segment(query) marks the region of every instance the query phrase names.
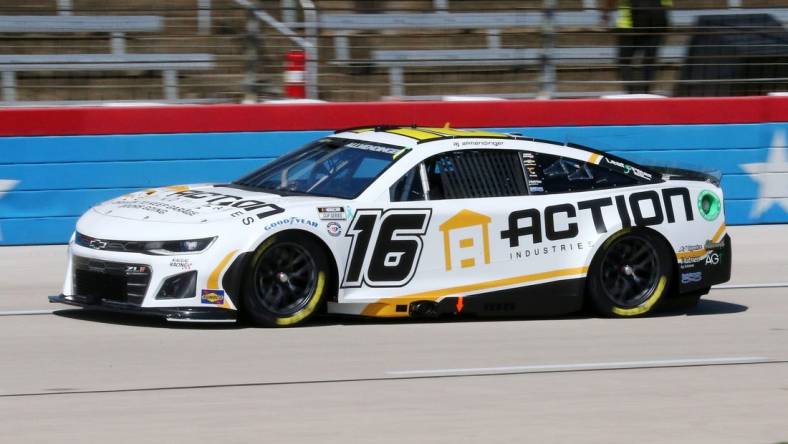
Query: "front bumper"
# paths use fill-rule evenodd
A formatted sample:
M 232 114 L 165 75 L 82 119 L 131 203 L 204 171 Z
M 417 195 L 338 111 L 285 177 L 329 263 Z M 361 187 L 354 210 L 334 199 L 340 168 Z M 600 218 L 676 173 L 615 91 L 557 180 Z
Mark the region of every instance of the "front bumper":
M 48 296 L 50 303 L 61 303 L 96 311 L 119 313 L 159 317 L 172 322 L 235 322 L 237 318 L 237 310 L 226 309 L 215 307 L 142 307 L 138 305 L 102 299 L 91 298 L 83 296 L 73 295 Z

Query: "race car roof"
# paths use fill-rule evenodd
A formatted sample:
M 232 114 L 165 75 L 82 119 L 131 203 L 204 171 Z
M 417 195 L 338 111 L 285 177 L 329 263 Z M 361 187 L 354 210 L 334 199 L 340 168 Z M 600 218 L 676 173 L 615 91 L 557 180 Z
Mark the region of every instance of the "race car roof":
M 625 166 L 625 168 L 634 167 L 654 177 L 659 176 L 649 168 L 600 150 L 569 142 L 562 143 L 555 141 L 534 138 L 515 133 L 511 134 L 480 130 L 462 130 L 450 128 L 448 124 L 442 128 L 395 125 L 365 126 L 339 130 L 334 133 L 339 137 L 350 132 L 356 138 L 368 141 L 396 145 L 411 149 L 420 144 L 449 139 L 468 138 L 518 140 L 542 144 L 538 151 L 558 155 L 566 156 L 594 164 L 600 164 L 604 158 Z
M 448 139 L 467 138 L 498 139 L 519 140 L 542 143 L 559 147 L 586 151 L 600 156 L 607 153 L 585 146 L 569 142 L 562 143 L 554 141 L 529 137 L 516 133 L 502 133 L 475 129 L 465 130 L 451 128 L 447 125 L 441 128 L 393 125 L 367 126 L 344 129 L 335 131 L 335 135 L 340 136 L 344 133 L 350 133 L 359 138 L 365 140 L 383 143 L 390 143 L 409 148 L 413 148 L 420 144 Z
M 395 135 L 403 138 L 404 145 L 414 145 L 450 138 L 487 138 L 510 139 L 518 139 L 516 135 L 480 130 L 464 130 L 454 129 L 447 126 L 442 128 L 390 125 L 383 126 L 368 126 L 345 129 L 334 132 L 336 134 L 349 132 L 359 135 Z

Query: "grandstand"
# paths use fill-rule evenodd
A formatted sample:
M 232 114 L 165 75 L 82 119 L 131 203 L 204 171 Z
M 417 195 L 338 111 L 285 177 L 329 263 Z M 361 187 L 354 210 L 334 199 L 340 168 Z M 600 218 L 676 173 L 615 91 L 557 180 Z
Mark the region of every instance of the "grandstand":
M 625 91 L 618 77 L 616 34 L 602 19 L 603 0 L 353 0 L 268 0 L 169 0 L 163 3 L 152 0 L 33 0 L 0 7 L 0 72 L 2 76 L 2 103 L 6 105 L 107 101 L 184 102 L 230 102 L 281 98 L 287 52 L 305 48 L 307 56 L 307 94 L 311 98 L 333 101 L 357 101 L 387 99 L 435 99 L 450 95 L 478 95 L 508 98 L 547 97 L 593 97 Z M 745 39 L 719 45 L 727 57 L 711 52 L 691 62 L 702 67 L 739 64 L 773 67 L 737 80 L 745 88 L 715 87 L 713 70 L 704 72 L 712 86 L 704 89 L 679 88 L 682 76 L 691 75 L 684 67 L 692 38 L 711 31 L 695 26 L 700 16 L 717 15 L 767 14 L 780 23 L 788 23 L 788 0 L 675 0 L 670 15 L 672 25 L 659 51 L 657 77 L 651 91 L 665 96 L 688 90 L 700 94 L 757 94 L 786 89 L 785 69 L 774 68 L 788 65 L 788 43 L 780 35 L 770 40 L 753 38 L 764 34 L 759 22 L 736 28 L 736 34 L 750 36 L 748 48 Z M 743 45 L 734 58 L 725 52 Z M 702 50 L 718 44 L 707 42 Z

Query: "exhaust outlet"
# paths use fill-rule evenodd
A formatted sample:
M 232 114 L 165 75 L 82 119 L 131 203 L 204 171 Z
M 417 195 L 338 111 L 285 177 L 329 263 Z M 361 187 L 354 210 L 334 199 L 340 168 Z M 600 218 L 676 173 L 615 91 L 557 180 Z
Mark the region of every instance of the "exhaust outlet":
M 409 309 L 409 313 L 411 317 L 438 317 L 438 304 L 433 301 L 415 301 L 410 304 Z

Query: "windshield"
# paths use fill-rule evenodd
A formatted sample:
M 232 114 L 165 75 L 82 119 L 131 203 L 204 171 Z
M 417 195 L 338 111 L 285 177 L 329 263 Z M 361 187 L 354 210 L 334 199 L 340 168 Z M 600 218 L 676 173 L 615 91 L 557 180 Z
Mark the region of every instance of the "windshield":
M 328 196 L 349 199 L 357 197 L 363 191 L 387 168 L 394 163 L 396 155 L 402 151 L 401 147 L 370 142 L 328 138 L 313 143 L 295 152 L 282 157 L 233 183 L 238 185 L 273 192 Z

